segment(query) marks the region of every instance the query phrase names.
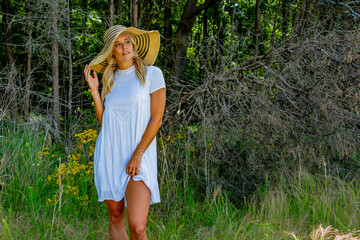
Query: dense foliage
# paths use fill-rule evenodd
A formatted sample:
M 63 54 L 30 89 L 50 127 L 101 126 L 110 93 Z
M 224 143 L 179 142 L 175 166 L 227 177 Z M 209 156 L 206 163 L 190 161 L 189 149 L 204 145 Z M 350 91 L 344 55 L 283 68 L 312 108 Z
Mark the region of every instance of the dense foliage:
M 312 224 L 318 224 L 319 216 L 309 210 L 322 212 L 311 207 L 314 195 L 308 196 L 306 206 L 301 205 L 300 196 L 315 182 L 324 188 L 310 189 L 318 194 L 322 189 L 335 195 L 341 192 L 333 189 L 341 188 L 348 194 L 355 178 L 359 176 L 360 57 L 359 1 L 276 0 L 272 1 L 246 0 L 195 0 L 123 1 L 53 0 L 24 1 L 2 0 L 1 18 L 3 29 L 0 48 L 0 121 L 4 136 L 0 166 L 0 183 L 21 186 L 23 192 L 29 191 L 24 183 L 18 183 L 14 176 L 25 169 L 11 168 L 10 159 L 20 153 L 13 153 L 5 147 L 17 127 L 38 125 L 39 141 L 36 150 L 29 158 L 47 157 L 41 184 L 47 184 L 53 195 L 41 197 L 48 200 L 48 207 L 58 202 L 60 184 L 54 180 L 69 177 L 69 182 L 64 182 L 64 195 L 73 195 L 70 201 L 94 201 L 90 175 L 92 145 L 99 126 L 95 118 L 90 94 L 82 70 L 102 48 L 102 34 L 112 24 L 159 30 L 161 35 L 161 49 L 156 63 L 165 73 L 167 88 L 167 104 L 163 124 L 158 136 L 160 184 L 165 202 L 156 210 L 168 216 L 176 202 L 187 204 L 191 201 L 212 202 L 221 190 L 232 204 L 249 207 L 247 200 L 251 199 L 257 204 L 266 204 L 261 199 L 262 191 L 270 191 L 274 198 L 298 209 L 297 214 L 314 215 L 313 219 L 305 219 Z M 341 223 L 324 212 L 327 223 L 342 227 Z M 286 201 L 272 191 L 272 183 L 283 191 Z M 25 181 L 32 187 L 41 185 L 30 177 Z M 329 200 L 325 194 L 323 199 L 336 209 L 342 207 Z M 351 193 L 355 203 L 358 198 L 358 191 Z M 285 189 L 289 182 L 289 189 L 295 189 L 298 183 L 300 192 Z M 342 219 L 353 227 L 358 222 Z M 90 142 L 81 142 L 91 132 Z M 58 176 L 65 169 L 69 171 L 69 175 Z M 12 200 L 25 201 L 19 194 Z M 328 180 L 333 188 L 328 188 Z M 6 202 L 6 207 L 14 207 Z

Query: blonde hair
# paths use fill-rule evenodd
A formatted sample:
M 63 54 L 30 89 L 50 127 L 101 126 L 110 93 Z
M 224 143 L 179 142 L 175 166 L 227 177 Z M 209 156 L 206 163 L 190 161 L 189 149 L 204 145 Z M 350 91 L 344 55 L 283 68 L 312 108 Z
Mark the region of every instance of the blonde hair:
M 117 63 L 116 59 L 111 52 L 107 59 L 108 64 L 104 72 L 102 80 L 103 86 L 103 88 L 101 94 L 101 99 L 103 103 L 107 94 L 110 93 L 113 86 L 114 70 L 113 72 L 112 66 L 117 64 L 115 63 Z M 136 70 L 136 74 L 142 86 L 145 84 L 145 80 L 146 64 L 139 56 L 138 58 L 137 50 L 137 46 L 134 40 L 131 36 L 127 35 L 128 36 L 129 36 L 132 43 L 134 47 L 134 56 L 133 60 L 135 67 Z

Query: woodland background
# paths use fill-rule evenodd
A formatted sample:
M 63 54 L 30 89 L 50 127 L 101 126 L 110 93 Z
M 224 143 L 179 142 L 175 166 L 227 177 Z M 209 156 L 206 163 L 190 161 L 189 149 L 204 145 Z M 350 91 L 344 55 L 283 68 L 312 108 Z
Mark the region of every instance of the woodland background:
M 83 74 L 84 65 L 90 62 L 102 48 L 102 35 L 108 27 L 117 24 L 159 31 L 161 35 L 161 49 L 155 65 L 163 70 L 167 87 L 167 103 L 163 124 L 158 134 L 159 180 L 163 202 L 151 207 L 148 225 L 148 236 L 153 239 L 295 239 L 299 236 L 305 239 L 340 235 L 357 240 L 360 223 L 360 195 L 358 179 L 360 175 L 359 135 L 360 93 L 360 1 L 308 0 L 128 0 L 35 0 L 1 0 L 0 71 L 0 208 L 0 236 L 5 239 L 52 238 L 107 239 L 107 215 L 105 205 L 98 204 L 92 177 L 92 156 L 99 126 L 96 120 L 90 93 Z M 320 224 L 331 226 L 322 232 Z

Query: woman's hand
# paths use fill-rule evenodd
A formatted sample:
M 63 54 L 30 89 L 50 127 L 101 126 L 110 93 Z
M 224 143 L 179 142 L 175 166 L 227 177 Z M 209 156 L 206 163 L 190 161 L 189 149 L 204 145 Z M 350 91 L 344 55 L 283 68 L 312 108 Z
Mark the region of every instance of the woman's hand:
M 142 156 L 144 152 L 148 147 L 151 143 L 155 137 L 157 132 L 161 125 L 165 106 L 166 98 L 165 88 L 162 88 L 150 94 L 151 102 L 151 118 L 149 123 L 143 135 L 141 140 L 128 163 L 126 167 L 126 173 L 131 177 L 139 174 L 139 170 Z
M 89 66 L 87 65 L 86 65 L 84 70 L 85 78 L 91 90 L 98 90 L 99 84 L 98 76 L 97 75 L 96 71 L 93 71 L 93 73 L 94 77 L 91 76 L 91 70 Z
M 132 177 L 139 174 L 139 170 L 141 162 L 141 160 L 143 153 L 139 151 L 135 150 L 135 151 L 128 163 L 126 167 L 126 173 L 130 176 Z
M 100 124 L 101 127 L 102 125 L 102 117 L 104 110 L 104 105 L 101 99 L 101 97 L 98 90 L 99 84 L 99 80 L 96 72 L 94 70 L 93 73 L 94 77 L 91 76 L 91 70 L 89 66 L 87 65 L 86 65 L 84 70 L 85 78 L 91 90 L 92 97 L 94 102 L 95 112 L 98 120 Z

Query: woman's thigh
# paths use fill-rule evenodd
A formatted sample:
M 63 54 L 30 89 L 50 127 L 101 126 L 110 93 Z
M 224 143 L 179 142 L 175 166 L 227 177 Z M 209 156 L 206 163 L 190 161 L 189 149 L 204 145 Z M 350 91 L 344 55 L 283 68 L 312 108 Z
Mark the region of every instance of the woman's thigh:
M 125 210 L 124 197 L 122 200 L 117 202 L 118 201 L 110 200 L 105 200 L 105 202 L 107 207 L 109 218 L 113 217 L 124 218 L 125 216 Z
M 147 218 L 149 210 L 150 204 L 150 198 L 151 194 L 149 189 L 143 181 L 135 181 L 131 178 L 127 186 L 126 192 L 127 210 L 128 219 L 130 227 L 141 225 L 146 227 Z

